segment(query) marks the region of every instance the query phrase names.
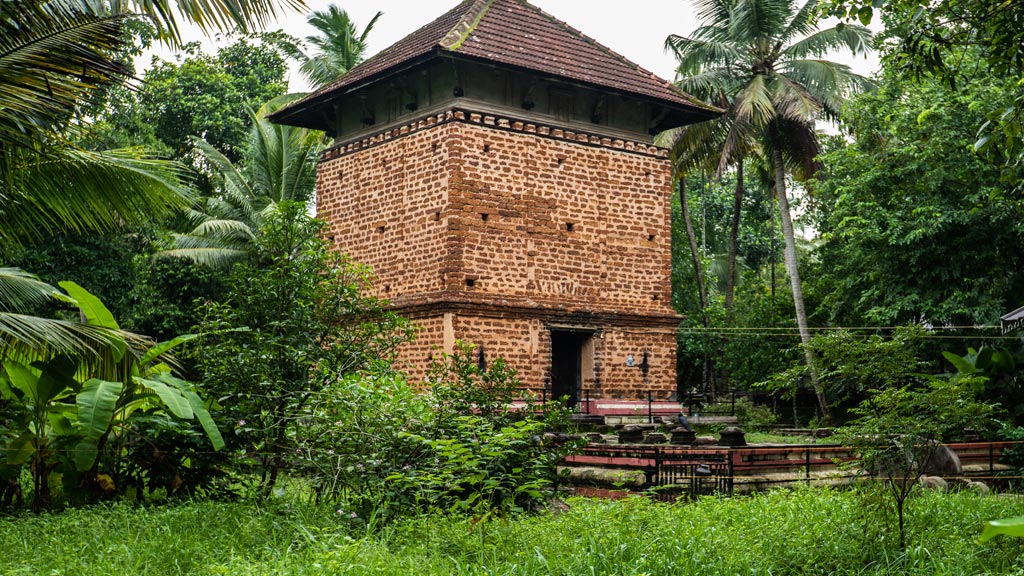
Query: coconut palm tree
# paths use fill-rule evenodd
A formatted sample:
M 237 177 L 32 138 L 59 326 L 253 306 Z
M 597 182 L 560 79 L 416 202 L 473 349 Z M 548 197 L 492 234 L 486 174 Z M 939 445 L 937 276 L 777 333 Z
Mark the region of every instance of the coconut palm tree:
M 127 81 L 130 71 L 116 56 L 124 48 L 126 23 L 138 13 L 153 19 L 162 30 L 164 40 L 174 45 L 180 40 L 178 21 L 182 17 L 207 30 L 261 25 L 274 15 L 278 0 L 212 0 L 200 2 L 170 2 L 166 0 L 114 0 L 106 3 L 87 0 L 20 0 L 0 3 L 0 222 L 0 258 L 8 255 L 23 242 L 55 232 L 103 230 L 150 220 L 153 216 L 188 204 L 188 199 L 177 181 L 178 164 L 160 161 L 139 148 L 111 151 L 86 151 L 72 144 L 80 111 L 100 97 L 105 89 Z M 58 321 L 17 313 L 27 305 L 52 299 L 57 291 L 20 271 L 5 267 L 0 274 L 0 359 L 16 355 L 43 357 L 56 353 L 95 358 L 108 357 L 112 344 L 121 338 L 82 323 Z M 301 0 L 281 0 L 282 6 L 301 6 Z
M 818 147 L 814 123 L 819 119 L 835 119 L 846 96 L 871 85 L 866 79 L 851 72 L 848 67 L 823 58 L 832 51 L 844 49 L 858 55 L 870 49 L 871 32 L 856 24 L 818 29 L 819 0 L 808 0 L 801 5 L 795 0 L 693 0 L 700 25 L 689 37 L 670 35 L 665 45 L 675 53 L 679 63 L 680 87 L 698 97 L 721 96 L 729 102 L 728 129 L 717 152 L 719 171 L 743 157 L 756 143 L 773 167 L 775 188 L 785 245 L 784 255 L 795 304 L 795 315 L 822 415 L 830 419 L 829 406 L 814 369 L 814 356 L 808 345 L 810 336 L 797 263 L 796 245 L 786 188 L 787 174 L 801 179 L 813 173 Z
M 382 14 L 378 12 L 360 33 L 346 11 L 333 4 L 325 11 L 313 11 L 307 19 L 308 23 L 319 31 L 317 35 L 309 36 L 304 40 L 318 51 L 310 57 L 295 46 L 289 52 L 301 63 L 300 72 L 305 75 L 314 89 L 325 86 L 340 78 L 350 70 L 363 61 L 367 48 L 366 38 Z
M 0 3 L 0 217 L 5 223 L 0 229 L 0 255 L 7 254 L 25 240 L 38 238 L 55 231 L 82 231 L 112 228 L 119 224 L 146 221 L 153 215 L 188 203 L 176 181 L 177 164 L 159 161 L 138 148 L 99 152 L 80 149 L 69 142 L 78 127 L 72 120 L 81 107 L 111 85 L 125 81 L 128 70 L 112 56 L 123 44 L 122 30 L 129 16 L 93 16 L 72 7 L 71 3 L 30 1 Z
M 288 201 L 309 203 L 312 199 L 315 185 L 316 167 L 324 142 L 324 135 L 318 131 L 271 123 L 266 116 L 303 96 L 298 94 L 280 96 L 267 103 L 254 114 L 250 139 L 241 166 L 237 166 L 211 145 L 200 139 L 196 139 L 196 151 L 210 169 L 217 189 L 213 196 L 202 199 L 200 204 L 188 212 L 195 226 L 189 233 L 176 235 L 174 248 L 159 253 L 163 256 L 185 257 L 210 266 L 229 265 L 248 255 L 264 218 L 277 209 L 278 203 Z

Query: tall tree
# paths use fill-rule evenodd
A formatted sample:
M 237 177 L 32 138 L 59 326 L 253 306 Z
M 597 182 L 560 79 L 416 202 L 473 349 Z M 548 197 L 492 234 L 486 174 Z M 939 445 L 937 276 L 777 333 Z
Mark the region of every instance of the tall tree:
M 976 54 L 969 62 L 977 66 L 977 77 L 953 89 L 937 79 L 908 80 L 903 70 L 885 64 L 879 90 L 853 99 L 843 112 L 848 137 L 838 138 L 822 158 L 825 168 L 816 184 L 815 223 L 824 241 L 818 249 L 812 290 L 824 306 L 821 314 L 831 322 L 846 325 L 890 326 L 915 324 L 952 327 L 990 325 L 1008 310 L 1024 305 L 1024 254 L 1021 250 L 1024 228 L 1020 218 L 1024 203 L 1000 178 L 1000 168 L 970 152 L 977 126 L 987 109 L 1016 90 L 1015 82 L 990 71 Z
M 309 55 L 296 47 L 292 50 L 292 54 L 300 63 L 300 70 L 306 77 L 314 89 L 326 86 L 339 78 L 363 61 L 367 48 L 366 39 L 383 12 L 378 12 L 360 33 L 345 10 L 332 3 L 325 11 L 313 11 L 306 21 L 318 31 L 316 35 L 307 36 L 305 41 L 315 49 L 316 53 Z
M 676 170 L 684 174 L 695 172 L 720 178 L 731 165 L 735 165 L 737 174 L 733 200 L 733 209 L 728 240 L 724 297 L 727 316 L 731 321 L 737 272 L 737 246 L 744 191 L 743 163 L 746 156 L 753 152 L 749 147 L 754 141 L 744 137 L 745 126 L 737 121 L 730 108 L 729 95 L 722 85 L 705 85 L 686 86 L 696 96 L 716 104 L 726 110 L 726 114 L 701 124 L 688 126 L 668 133 L 665 138 L 673 149 Z M 681 84 L 686 83 L 691 76 L 702 73 L 702 66 L 680 59 L 680 64 L 677 68 L 677 76 Z M 674 50 L 674 35 L 666 40 L 666 48 Z
M 782 232 L 785 240 L 784 258 L 791 282 L 796 317 L 814 387 L 823 416 L 830 418 L 831 411 L 824 391 L 817 381 L 812 350 L 808 346 L 810 335 L 797 262 L 796 242 L 786 187 L 787 174 L 805 178 L 813 173 L 817 146 L 814 122 L 821 117 L 836 118 L 842 102 L 849 93 L 868 85 L 867 80 L 851 72 L 848 67 L 823 59 L 829 52 L 844 48 L 856 54 L 869 50 L 872 34 L 862 26 L 848 25 L 819 30 L 816 19 L 820 0 L 809 0 L 801 6 L 794 0 L 694 0 L 700 25 L 690 37 L 670 36 L 665 43 L 676 52 L 681 68 L 692 75 L 680 81 L 682 88 L 695 94 L 722 93 L 728 98 L 733 138 L 726 138 L 720 161 L 727 163 L 736 151 L 756 139 L 772 163 Z
M 233 162 L 239 161 L 244 151 L 252 121 L 249 112 L 287 91 L 287 64 L 280 50 L 281 39 L 272 34 L 255 37 L 243 37 L 222 48 L 214 55 L 203 54 L 198 43 L 190 43 L 183 48 L 184 57 L 174 62 L 159 61 L 146 72 L 140 89 L 134 114 L 142 117 L 153 126 L 155 137 L 181 157 L 187 157 L 193 146 L 192 138 L 198 136 L 219 150 Z M 123 114 L 122 110 L 111 110 L 111 115 Z
M 1024 183 L 1024 0 L 825 0 L 824 9 L 832 15 L 847 19 L 856 19 L 867 25 L 881 11 L 886 29 L 885 34 L 893 48 L 884 58 L 915 76 L 934 75 L 953 86 L 968 81 L 977 74 L 976 59 L 967 53 L 975 50 L 993 73 L 1017 82 L 1017 88 L 1001 100 L 991 103 L 976 135 L 975 148 L 990 160 L 1002 164 L 1004 178 L 1019 189 Z

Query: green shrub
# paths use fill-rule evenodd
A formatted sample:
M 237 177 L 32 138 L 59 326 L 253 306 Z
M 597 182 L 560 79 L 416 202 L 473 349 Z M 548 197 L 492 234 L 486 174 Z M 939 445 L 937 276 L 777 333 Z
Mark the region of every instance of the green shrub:
M 301 426 L 294 427 L 293 438 L 302 471 L 311 481 L 317 498 L 342 503 L 347 511 L 375 525 L 405 515 L 429 511 L 467 511 L 479 516 L 500 515 L 539 507 L 551 496 L 558 461 L 575 446 L 546 433 L 565 422 L 567 411 L 559 405 L 535 406 L 513 411 L 509 404 L 519 385 L 518 375 L 499 358 L 484 368 L 472 359 L 473 348 L 461 345 L 454 355 L 442 355 L 430 368 L 430 393 L 415 390 L 399 375 L 387 371 L 350 376 L 324 387 L 311 397 Z
M 224 303 L 210 303 L 197 331 L 204 336 L 193 352 L 205 387 L 215 393 L 221 406 L 221 423 L 231 432 L 225 438 L 239 456 L 235 463 L 240 469 L 256 469 L 258 480 L 257 492 L 265 496 L 272 491 L 281 473 L 296 465 L 294 435 L 307 421 L 309 400 L 346 376 L 389 365 L 399 345 L 410 337 L 409 324 L 384 308 L 384 302 L 367 294 L 370 272 L 332 251 L 320 234 L 324 224 L 309 217 L 304 204 L 282 203 L 266 217 L 257 239 L 251 260 L 235 267 Z
M 746 430 L 761 430 L 768 429 L 775 425 L 779 420 L 778 416 L 769 406 L 757 404 L 747 397 L 737 397 L 735 401 L 734 413 L 738 421 L 738 425 Z

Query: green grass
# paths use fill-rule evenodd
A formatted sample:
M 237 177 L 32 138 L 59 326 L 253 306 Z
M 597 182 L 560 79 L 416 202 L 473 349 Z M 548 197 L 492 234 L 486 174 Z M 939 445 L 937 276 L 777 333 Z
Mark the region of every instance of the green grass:
M 0 574 L 9 575 L 66 574 L 70 575 L 261 574 L 438 574 L 564 575 L 717 574 L 1024 574 L 1018 542 L 1001 537 L 982 546 L 975 542 L 984 520 L 1024 514 L 1018 498 L 982 497 L 972 494 L 926 494 L 910 502 L 908 552 L 898 551 L 894 535 L 875 512 L 879 501 L 863 492 L 802 489 L 731 499 L 707 498 L 692 504 L 659 505 L 642 498 L 613 501 L 573 499 L 571 510 L 556 517 L 545 515 L 475 525 L 466 518 L 422 517 L 366 535 L 363 525 L 332 507 L 277 503 L 269 506 L 207 502 L 144 509 L 121 504 L 69 511 L 61 514 L 0 519 Z
M 829 439 L 817 439 L 811 436 L 807 436 L 785 435 L 754 431 L 747 431 L 745 438 L 748 444 L 772 443 L 775 444 L 804 444 L 829 443 Z

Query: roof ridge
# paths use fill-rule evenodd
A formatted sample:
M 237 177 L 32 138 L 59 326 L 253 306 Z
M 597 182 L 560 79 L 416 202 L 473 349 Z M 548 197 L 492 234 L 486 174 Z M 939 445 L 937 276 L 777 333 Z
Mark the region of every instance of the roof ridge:
M 438 42 L 438 46 L 444 49 L 452 51 L 457 50 L 476 28 L 494 2 L 496 0 L 476 0 L 460 21 Z

